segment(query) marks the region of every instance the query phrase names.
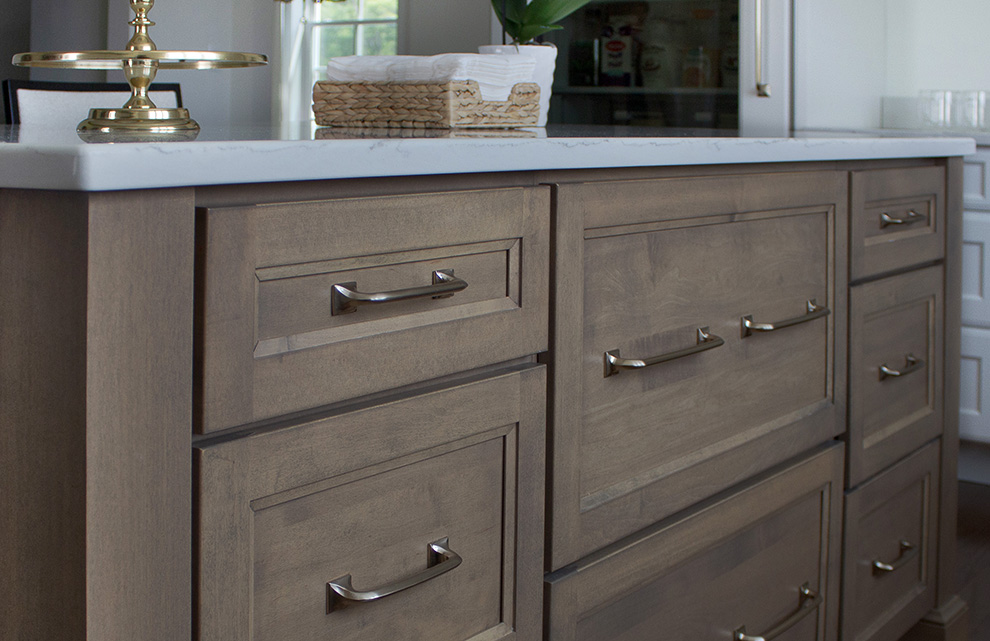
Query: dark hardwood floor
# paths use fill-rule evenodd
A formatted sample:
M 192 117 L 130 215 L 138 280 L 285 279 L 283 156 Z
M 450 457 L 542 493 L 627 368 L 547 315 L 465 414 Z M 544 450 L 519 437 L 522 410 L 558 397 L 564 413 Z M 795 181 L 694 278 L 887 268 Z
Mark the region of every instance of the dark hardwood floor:
M 959 507 L 957 555 L 957 578 L 961 596 L 969 606 L 969 641 L 990 641 L 990 486 L 967 482 L 959 482 Z

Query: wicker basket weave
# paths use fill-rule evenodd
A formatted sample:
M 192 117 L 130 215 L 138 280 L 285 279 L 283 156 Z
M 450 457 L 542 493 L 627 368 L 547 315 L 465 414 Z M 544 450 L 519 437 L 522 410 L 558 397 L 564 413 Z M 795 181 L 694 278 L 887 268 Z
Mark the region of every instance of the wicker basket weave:
M 424 128 L 499 128 L 535 126 L 538 118 L 540 89 L 536 83 L 519 83 L 514 85 L 507 101 L 483 101 L 477 82 L 468 80 L 439 83 L 372 82 L 365 83 L 320 81 L 315 84 L 313 94 L 316 123 L 322 126 L 358 126 Z

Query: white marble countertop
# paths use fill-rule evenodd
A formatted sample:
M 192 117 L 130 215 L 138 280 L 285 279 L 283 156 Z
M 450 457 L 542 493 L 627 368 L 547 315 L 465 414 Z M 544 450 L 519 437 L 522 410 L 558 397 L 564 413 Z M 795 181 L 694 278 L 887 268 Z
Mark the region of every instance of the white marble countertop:
M 202 132 L 193 142 L 84 143 L 73 132 L 0 126 L 0 187 L 90 191 L 283 181 L 500 171 L 845 160 L 954 156 L 973 154 L 976 146 L 971 138 L 875 136 L 833 132 L 807 132 L 784 138 L 731 137 L 719 132 L 693 132 L 603 127 L 569 127 L 494 135 L 466 132 L 450 138 L 448 132 L 384 132 L 386 137 L 372 136 L 367 131 L 309 130 L 294 134 L 262 128 L 236 129 L 225 132 Z

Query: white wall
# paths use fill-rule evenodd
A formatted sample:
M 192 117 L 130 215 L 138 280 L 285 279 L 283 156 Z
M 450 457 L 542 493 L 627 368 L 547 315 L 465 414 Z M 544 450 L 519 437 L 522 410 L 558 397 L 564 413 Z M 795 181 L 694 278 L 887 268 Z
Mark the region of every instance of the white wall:
M 912 95 L 919 90 L 934 89 L 990 89 L 990 59 L 987 42 L 990 37 L 990 3 L 985 0 L 888 0 L 888 17 L 891 26 L 887 49 L 888 71 L 886 89 L 890 95 Z
M 873 127 L 879 124 L 879 98 L 886 72 L 886 56 L 885 2 L 876 0 L 794 0 L 794 129 L 807 129 L 843 127 Z
M 990 3 L 986 0 L 795 0 L 795 34 L 794 121 L 796 129 L 835 128 L 871 128 L 880 126 L 880 96 L 913 96 L 926 89 L 990 89 L 990 59 L 985 42 L 990 32 Z

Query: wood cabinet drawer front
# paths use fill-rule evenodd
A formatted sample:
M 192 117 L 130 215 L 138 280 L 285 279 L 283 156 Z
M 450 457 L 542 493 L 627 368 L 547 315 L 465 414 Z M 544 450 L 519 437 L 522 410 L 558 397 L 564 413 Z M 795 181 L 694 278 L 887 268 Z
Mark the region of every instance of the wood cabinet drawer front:
M 518 188 L 207 209 L 199 211 L 202 256 L 198 430 L 206 433 L 337 402 L 543 351 L 547 345 L 547 270 L 549 199 L 547 188 Z M 363 302 L 364 297 L 393 299 L 385 302 Z
M 581 413 L 572 436 L 578 473 L 569 487 L 573 496 L 556 496 L 554 569 L 841 433 L 844 409 L 835 375 L 837 328 L 844 325 L 840 314 L 809 313 L 809 303 L 834 308 L 841 295 L 834 272 L 835 206 L 812 200 L 807 205 L 738 213 L 729 218 L 710 217 L 586 231 L 583 243 L 583 320 L 578 397 L 571 397 Z M 640 369 L 609 370 L 608 355 L 643 361 L 689 348 L 710 349 Z M 786 326 L 766 332 L 742 330 L 744 316 L 758 324 L 775 323 Z M 701 328 L 725 342 L 698 338 Z M 559 349 L 575 349 L 558 341 Z M 827 195 L 840 200 L 840 191 Z
M 852 492 L 846 497 L 845 536 L 845 576 L 843 591 L 843 639 L 850 641 L 892 641 L 898 639 L 912 627 L 919 617 L 935 605 L 935 588 L 939 494 L 939 442 L 935 441 Z
M 944 255 L 945 216 L 945 171 L 940 166 L 853 172 L 851 182 L 851 218 L 850 277 L 855 280 L 938 259 Z
M 652 526 L 640 537 L 548 576 L 549 641 L 670 641 L 731 640 L 736 629 L 757 637 L 782 624 L 794 624 L 779 639 L 824 641 L 837 639 L 838 617 L 842 457 L 841 447 L 831 446 L 799 464 L 763 478 L 738 493 L 691 510 L 689 516 Z M 802 586 L 815 594 L 801 595 Z
M 943 273 L 942 267 L 933 267 L 850 288 L 850 441 L 849 484 L 854 486 L 912 451 L 941 432 Z
M 199 533 L 198 592 L 199 638 L 205 641 L 299 641 L 322 638 L 344 641 L 540 639 L 541 630 L 544 380 L 543 366 L 526 366 L 494 377 L 335 415 L 290 428 L 202 445 L 197 449 Z

